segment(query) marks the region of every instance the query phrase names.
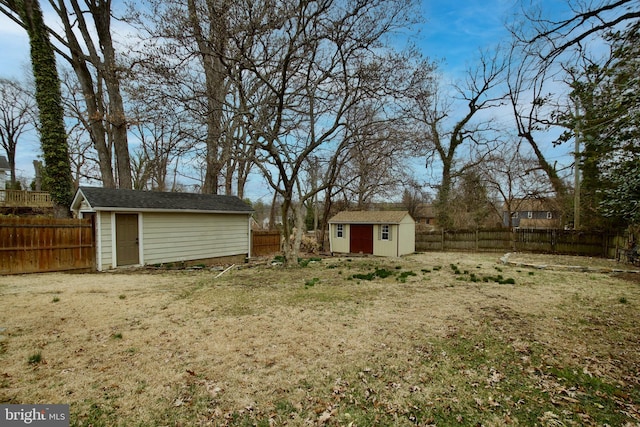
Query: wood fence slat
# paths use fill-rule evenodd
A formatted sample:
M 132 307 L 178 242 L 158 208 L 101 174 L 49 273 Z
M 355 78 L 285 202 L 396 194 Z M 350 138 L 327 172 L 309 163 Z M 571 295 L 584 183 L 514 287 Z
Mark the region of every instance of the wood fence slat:
M 93 236 L 91 220 L 80 220 L 16 217 L 18 218 L 0 218 L 0 274 L 15 274 L 73 270 L 80 269 L 84 270 L 93 269 L 95 264 L 95 247 Z
M 252 256 L 262 256 L 271 255 L 280 252 L 281 248 L 281 233 L 277 230 L 270 231 L 252 231 Z
M 466 230 L 444 231 L 416 231 L 416 250 L 421 251 L 454 250 L 473 251 L 517 251 L 594 256 L 614 258 L 618 249 L 624 245 L 625 238 L 618 235 L 598 232 L 554 229 L 518 229 L 513 231 L 505 229 L 470 231 Z

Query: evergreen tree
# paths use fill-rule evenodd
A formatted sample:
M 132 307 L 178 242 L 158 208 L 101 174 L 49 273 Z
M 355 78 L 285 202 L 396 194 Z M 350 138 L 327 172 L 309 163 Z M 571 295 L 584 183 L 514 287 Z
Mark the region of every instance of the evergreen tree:
M 640 127 L 640 76 L 637 72 L 640 65 L 640 24 L 636 23 L 623 31 L 609 34 L 608 38 L 612 47 L 610 58 L 603 64 L 591 64 L 583 70 L 581 77 L 574 82 L 572 96 L 579 108 L 579 114 L 573 115 L 567 125 L 579 132 L 583 144 L 579 165 L 582 175 L 581 193 L 582 217 L 591 219 L 591 226 L 618 227 L 640 222 Z
M 67 139 L 64 123 L 64 111 L 62 106 L 60 84 L 57 71 L 54 50 L 51 44 L 38 0 L 15 0 L 9 2 L 10 8 L 19 15 L 29 37 L 30 43 L 30 52 L 36 88 L 36 100 L 39 112 L 41 143 L 45 163 L 43 187 L 50 192 L 55 203 L 61 208 L 68 208 L 72 200 L 72 182 Z

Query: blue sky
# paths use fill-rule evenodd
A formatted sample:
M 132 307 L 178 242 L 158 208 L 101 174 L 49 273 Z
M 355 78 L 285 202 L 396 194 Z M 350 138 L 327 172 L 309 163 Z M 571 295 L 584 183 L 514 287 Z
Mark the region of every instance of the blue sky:
M 440 0 L 424 0 L 422 6 L 426 23 L 421 29 L 416 41 L 422 49 L 424 54 L 433 60 L 441 60 L 440 71 L 452 78 L 462 77 L 467 67 L 474 64 L 480 49 L 489 49 L 509 37 L 504 25 L 506 20 L 519 10 L 518 2 L 514 0 L 468 0 L 462 1 Z M 21 79 L 29 71 L 29 47 L 27 35 L 21 28 L 4 16 L 0 14 L 0 77 Z M 20 142 L 18 148 L 18 175 L 33 176 L 32 162 L 40 152 L 35 137 Z M 548 9 L 566 6 L 566 2 L 557 0 L 542 0 Z
M 455 2 L 443 0 L 424 0 L 423 5 L 423 13 L 427 21 L 421 31 L 421 46 L 425 54 L 435 60 L 445 60 L 442 68 L 455 75 L 463 73 L 467 66 L 472 65 L 480 49 L 486 49 L 490 48 L 508 37 L 508 33 L 505 27 L 505 21 L 516 9 L 516 3 L 512 0 L 495 0 L 491 1 L 469 0 Z

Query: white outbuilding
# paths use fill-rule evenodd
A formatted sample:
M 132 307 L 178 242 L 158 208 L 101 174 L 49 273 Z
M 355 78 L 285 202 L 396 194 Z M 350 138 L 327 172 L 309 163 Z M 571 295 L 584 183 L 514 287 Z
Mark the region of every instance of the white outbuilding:
M 342 211 L 329 220 L 329 231 L 330 249 L 332 253 L 357 253 L 397 257 L 415 252 L 415 221 L 407 211 Z
M 136 266 L 186 262 L 214 262 L 243 260 L 251 255 L 251 222 L 252 208 L 236 196 L 183 193 L 157 192 L 89 187 L 79 187 L 70 208 L 78 219 L 92 217 L 95 229 L 96 269 L 101 271 L 123 266 Z

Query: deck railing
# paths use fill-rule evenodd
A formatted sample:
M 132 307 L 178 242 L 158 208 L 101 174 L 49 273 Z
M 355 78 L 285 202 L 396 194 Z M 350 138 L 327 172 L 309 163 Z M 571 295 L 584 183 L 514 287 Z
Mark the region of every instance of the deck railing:
M 0 190 L 0 207 L 19 207 L 42 208 L 46 208 L 53 207 L 53 203 L 51 196 L 48 192 L 36 191 L 14 190 Z

